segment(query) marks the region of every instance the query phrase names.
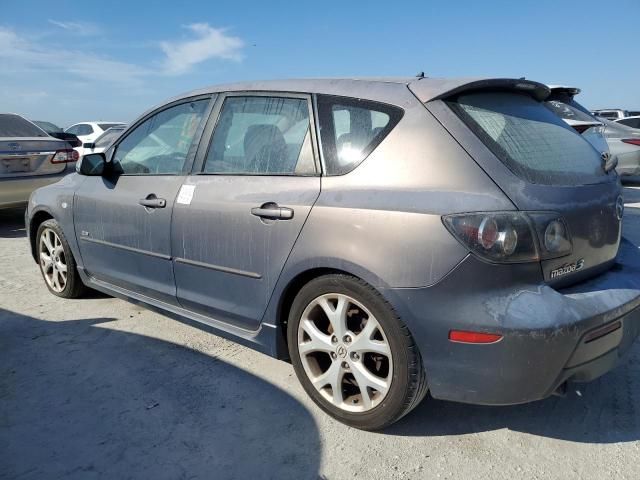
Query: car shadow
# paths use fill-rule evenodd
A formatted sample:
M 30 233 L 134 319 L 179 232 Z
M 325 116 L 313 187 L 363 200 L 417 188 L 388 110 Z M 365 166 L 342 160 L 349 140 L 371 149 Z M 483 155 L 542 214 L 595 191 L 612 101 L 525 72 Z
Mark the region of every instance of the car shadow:
M 218 358 L 158 339 L 118 330 L 117 325 L 104 326 L 113 318 L 91 318 L 70 321 L 50 322 L 0 309 L 0 477 L 77 478 L 318 478 L 321 449 L 318 429 L 311 415 L 303 405 L 281 389 Z
M 20 209 L 14 209 L 0 210 L 0 238 L 20 238 L 26 236 L 26 231 L 24 223 L 24 208 Z

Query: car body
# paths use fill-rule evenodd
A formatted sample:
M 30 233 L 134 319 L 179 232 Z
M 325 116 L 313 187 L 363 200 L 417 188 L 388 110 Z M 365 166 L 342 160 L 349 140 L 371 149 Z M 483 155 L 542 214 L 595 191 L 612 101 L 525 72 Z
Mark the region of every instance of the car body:
M 205 88 L 175 98 L 143 114 L 104 154 L 86 155 L 78 165 L 79 174 L 33 193 L 26 216 L 32 251 L 52 292 L 61 296 L 76 296 L 78 284 L 69 287 L 68 278 L 182 320 L 207 325 L 219 334 L 279 358 L 290 358 L 306 391 L 325 411 L 358 428 L 382 428 L 414 408 L 428 390 L 434 398 L 480 404 L 515 404 L 541 399 L 563 389 L 569 381 L 590 381 L 614 367 L 640 332 L 640 265 L 638 250 L 620 237 L 623 205 L 619 179 L 589 144 L 542 104 L 550 92 L 544 84 L 521 79 L 452 79 L 406 78 L 258 81 Z M 52 267 L 47 244 L 52 233 L 66 254 L 64 288 Z M 388 373 L 362 375 L 358 361 L 373 351 Z M 169 149 L 144 153 L 150 135 L 161 137 Z M 357 355 L 362 336 L 369 346 Z M 345 380 L 358 389 L 346 392 Z
M 126 128 L 124 125 L 120 126 L 112 127 L 103 132 L 94 142 L 88 142 L 83 144 L 82 147 L 81 155 L 92 153 L 101 153 L 105 151 L 120 135 Z
M 607 140 L 612 157 L 617 158 L 617 163 L 616 169 L 619 174 L 624 177 L 635 177 L 640 175 L 640 130 L 630 127 L 619 122 L 615 122 L 602 118 L 600 119 L 604 125 L 604 134 Z
M 613 121 L 617 119 L 621 119 L 629 116 L 631 114 L 627 110 L 621 109 L 601 109 L 597 110 L 590 111 L 594 116 L 604 118 Z
M 637 116 L 631 116 L 620 119 L 615 120 L 615 122 L 635 129 L 640 129 L 640 115 L 635 115 Z
M 74 134 L 80 139 L 82 143 L 88 143 L 94 141 L 107 130 L 112 127 L 121 126 L 126 124 L 122 122 L 114 122 L 101 121 L 97 122 L 82 122 L 74 124 L 65 129 L 65 132 Z
M 68 142 L 51 137 L 43 130 L 21 116 L 14 114 L 0 114 L 0 209 L 18 207 L 26 205 L 29 196 L 35 189 L 55 182 L 72 171 L 78 156 L 72 153 L 71 146 Z

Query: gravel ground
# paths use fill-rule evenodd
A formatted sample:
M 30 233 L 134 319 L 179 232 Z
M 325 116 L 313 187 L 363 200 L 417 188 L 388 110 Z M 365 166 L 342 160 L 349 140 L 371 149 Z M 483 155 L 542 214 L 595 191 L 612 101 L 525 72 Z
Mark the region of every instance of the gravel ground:
M 515 407 L 477 407 L 427 399 L 411 414 L 383 433 L 365 433 L 342 425 L 326 416 L 305 395 L 294 376 L 291 366 L 140 307 L 98 294 L 74 302 L 49 295 L 28 252 L 20 213 L 0 213 L 0 478 L 34 479 L 39 478 L 139 478 L 168 479 L 252 478 L 297 479 L 387 478 L 588 479 L 640 479 L 640 343 L 635 346 L 625 364 L 595 382 L 570 391 L 568 396 Z M 640 245 L 640 188 L 626 188 L 625 235 Z

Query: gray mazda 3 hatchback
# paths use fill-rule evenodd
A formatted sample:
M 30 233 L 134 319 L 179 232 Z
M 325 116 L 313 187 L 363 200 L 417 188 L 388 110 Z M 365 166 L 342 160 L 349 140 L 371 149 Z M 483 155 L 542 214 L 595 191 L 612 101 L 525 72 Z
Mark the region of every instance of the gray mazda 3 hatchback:
M 428 392 L 435 398 L 471 403 L 501 405 L 534 401 L 564 390 L 568 381 L 589 381 L 612 369 L 640 333 L 640 265 L 638 249 L 620 237 L 624 205 L 618 176 L 591 145 L 543 104 L 550 91 L 542 84 L 521 79 L 458 80 L 411 78 L 371 80 L 345 79 L 271 81 L 215 86 L 177 97 L 145 113 L 103 154 L 86 154 L 74 174 L 31 195 L 26 217 L 32 252 L 50 292 L 64 298 L 78 297 L 87 286 L 144 305 L 180 320 L 202 322 L 227 337 L 292 363 L 304 389 L 325 412 L 354 427 L 373 430 L 392 424 L 413 409 Z

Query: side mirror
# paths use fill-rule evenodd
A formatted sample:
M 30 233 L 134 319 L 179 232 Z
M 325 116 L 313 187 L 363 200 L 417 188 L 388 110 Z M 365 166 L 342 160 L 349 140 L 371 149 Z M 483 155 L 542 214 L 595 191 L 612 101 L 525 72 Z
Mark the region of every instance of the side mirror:
M 91 149 L 95 148 L 95 143 L 91 142 L 87 142 L 89 143 L 84 143 L 83 142 L 82 147 L 87 149 Z
M 104 174 L 106 167 L 106 159 L 103 153 L 91 153 L 83 156 L 76 164 L 76 169 L 77 173 L 87 176 L 101 176 Z

